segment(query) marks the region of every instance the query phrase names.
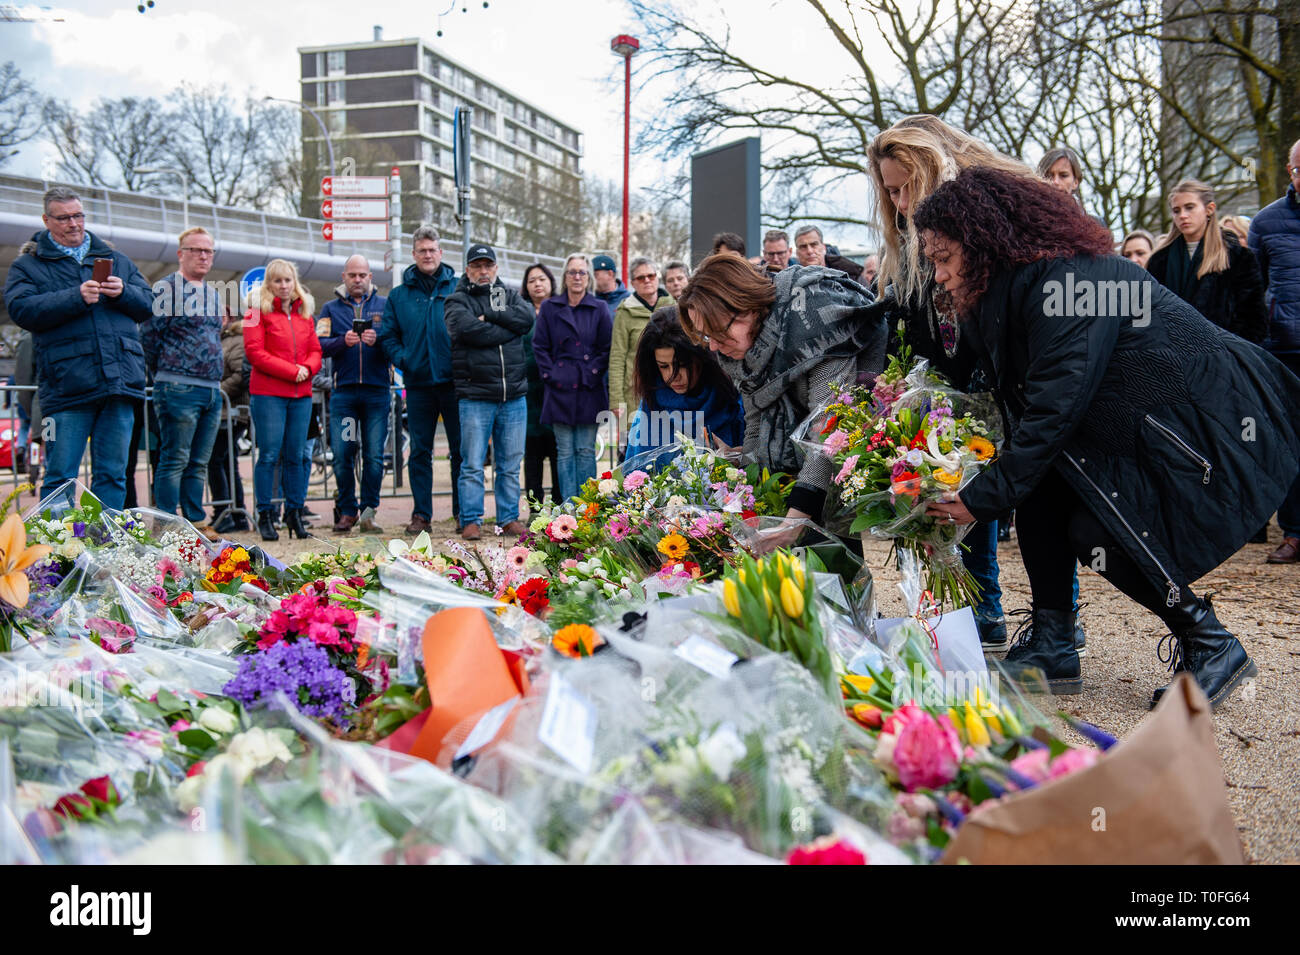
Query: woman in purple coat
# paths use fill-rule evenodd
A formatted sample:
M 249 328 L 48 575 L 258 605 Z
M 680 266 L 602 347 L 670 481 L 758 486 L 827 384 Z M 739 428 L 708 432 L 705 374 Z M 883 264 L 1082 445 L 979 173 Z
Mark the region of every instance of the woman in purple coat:
M 563 279 L 565 292 L 543 302 L 537 316 L 533 340 L 534 353 L 543 383 L 542 423 L 552 425 L 557 442 L 559 498 L 566 501 L 576 495 L 581 484 L 596 475 L 595 446 L 598 416 L 608 408 L 606 377 L 612 336 L 612 318 L 607 304 L 591 293 L 591 268 L 584 254 L 571 254 L 566 261 Z

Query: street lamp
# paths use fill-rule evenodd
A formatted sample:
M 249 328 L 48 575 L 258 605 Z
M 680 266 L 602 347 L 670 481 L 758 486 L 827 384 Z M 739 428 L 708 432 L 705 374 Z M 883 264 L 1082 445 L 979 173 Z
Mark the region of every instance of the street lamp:
M 188 209 L 188 177 L 185 171 L 174 167 L 136 167 L 135 172 L 141 174 L 172 174 L 178 176 L 182 182 L 183 204 L 183 230 L 188 230 L 189 226 Z
M 331 179 L 335 174 L 335 165 L 332 139 L 321 118 L 314 110 L 302 103 L 294 100 L 266 95 L 263 101 L 273 101 L 287 103 L 296 107 L 312 116 L 318 125 L 327 146 L 330 175 Z
M 630 102 L 631 58 L 639 49 L 639 40 L 629 35 L 617 35 L 611 42 L 611 49 L 614 54 L 625 59 L 625 114 L 624 137 L 621 269 L 624 284 L 628 285 L 629 205 L 630 128 Z

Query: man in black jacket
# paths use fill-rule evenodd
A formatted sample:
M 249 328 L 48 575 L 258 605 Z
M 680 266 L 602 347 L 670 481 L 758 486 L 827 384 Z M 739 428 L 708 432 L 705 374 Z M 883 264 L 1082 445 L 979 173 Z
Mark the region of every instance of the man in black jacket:
M 490 246 L 479 244 L 468 249 L 466 271 L 445 307 L 446 327 L 451 340 L 452 370 L 459 402 L 462 459 L 459 481 L 460 519 L 465 540 L 480 539 L 484 500 L 484 465 L 489 437 L 494 447 L 496 522 L 506 534 L 518 536 L 527 530 L 518 519 L 520 473 L 527 428 L 527 374 L 524 338 L 534 324 L 533 309 L 515 292 L 498 280 L 496 254 Z

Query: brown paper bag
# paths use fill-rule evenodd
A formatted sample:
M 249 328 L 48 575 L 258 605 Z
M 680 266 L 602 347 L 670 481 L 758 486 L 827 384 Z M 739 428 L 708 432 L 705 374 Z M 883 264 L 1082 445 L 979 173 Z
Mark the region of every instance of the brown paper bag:
M 1004 864 L 1245 864 L 1234 818 L 1228 805 L 1208 699 L 1189 674 L 1179 674 L 1155 710 L 1128 737 L 1110 749 L 1094 766 L 979 808 L 966 819 L 943 856 L 943 863 Z

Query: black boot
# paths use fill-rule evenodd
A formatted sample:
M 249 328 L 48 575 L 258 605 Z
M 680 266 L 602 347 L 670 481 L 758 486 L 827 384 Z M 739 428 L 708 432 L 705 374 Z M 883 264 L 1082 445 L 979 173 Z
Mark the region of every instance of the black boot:
M 262 533 L 262 540 L 267 541 L 278 541 L 280 538 L 280 532 L 275 529 L 275 518 L 272 517 L 270 511 L 259 511 L 257 515 L 257 529 Z
M 1072 611 L 1034 609 L 1030 618 L 1019 629 L 1015 642 L 1002 663 L 1004 671 L 1012 679 L 1022 683 L 1035 671 L 1041 671 L 1051 692 L 1060 695 L 1077 694 L 1083 690 L 1079 658 L 1074 648 L 1076 616 Z
M 302 539 L 308 538 L 307 528 L 304 526 L 301 508 L 286 508 L 284 517 L 286 528 L 287 526 L 291 538 L 296 537 Z
M 1244 680 L 1257 675 L 1257 668 L 1240 643 L 1218 620 L 1208 597 L 1200 598 L 1185 589 L 1182 601 L 1170 612 L 1165 621 L 1174 631 L 1161 640 L 1158 651 L 1161 662 L 1167 662 L 1174 673 L 1189 671 L 1210 700 L 1213 709 L 1226 700 L 1233 690 Z M 1154 690 L 1151 706 L 1155 708 L 1168 686 Z

